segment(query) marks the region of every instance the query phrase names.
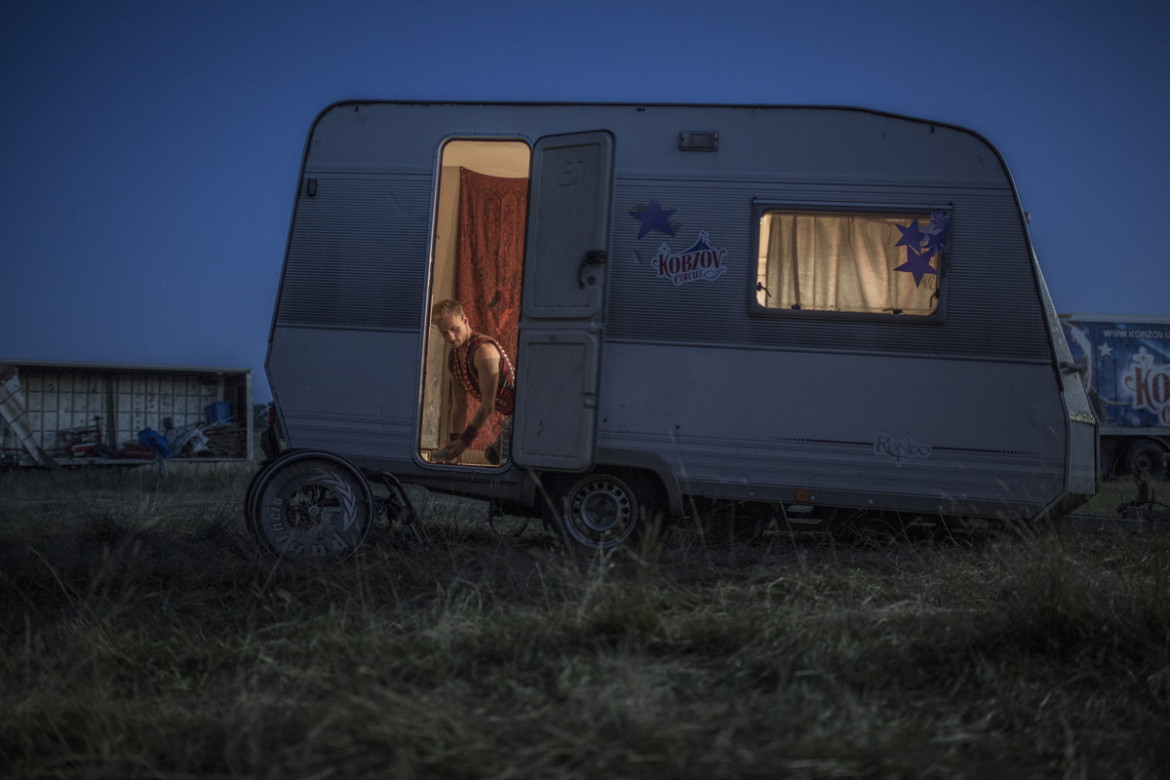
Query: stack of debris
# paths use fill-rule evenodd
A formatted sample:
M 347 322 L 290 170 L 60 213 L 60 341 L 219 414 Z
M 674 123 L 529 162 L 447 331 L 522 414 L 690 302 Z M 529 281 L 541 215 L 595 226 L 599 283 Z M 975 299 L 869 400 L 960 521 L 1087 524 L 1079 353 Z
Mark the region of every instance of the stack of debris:
M 212 457 L 230 457 L 235 458 L 247 456 L 247 435 L 245 426 L 234 423 L 219 423 L 204 428 L 202 432 L 207 441 L 206 445 L 207 451 L 201 454 Z

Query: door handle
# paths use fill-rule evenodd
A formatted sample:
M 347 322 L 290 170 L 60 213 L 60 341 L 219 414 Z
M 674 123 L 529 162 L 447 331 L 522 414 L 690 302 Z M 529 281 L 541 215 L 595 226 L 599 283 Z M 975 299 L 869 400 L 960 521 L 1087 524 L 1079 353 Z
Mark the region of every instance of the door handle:
M 596 284 L 598 280 L 596 267 L 603 266 L 607 263 L 607 253 L 603 250 L 592 250 L 586 252 L 585 258 L 580 264 L 578 270 L 578 280 L 579 288 L 585 288 L 587 284 L 592 285 Z

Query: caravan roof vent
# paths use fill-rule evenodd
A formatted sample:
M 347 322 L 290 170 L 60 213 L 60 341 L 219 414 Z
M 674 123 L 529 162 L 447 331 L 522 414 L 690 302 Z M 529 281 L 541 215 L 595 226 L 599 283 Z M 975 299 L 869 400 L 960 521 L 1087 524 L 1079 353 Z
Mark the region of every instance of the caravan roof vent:
M 679 139 L 679 147 L 680 151 L 708 151 L 713 152 L 718 150 L 719 135 L 717 131 L 681 131 Z

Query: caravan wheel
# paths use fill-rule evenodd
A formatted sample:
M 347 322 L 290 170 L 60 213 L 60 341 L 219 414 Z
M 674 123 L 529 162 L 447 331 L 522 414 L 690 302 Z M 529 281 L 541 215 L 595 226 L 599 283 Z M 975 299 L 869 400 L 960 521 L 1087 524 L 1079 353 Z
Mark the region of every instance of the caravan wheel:
M 605 472 L 593 472 L 573 482 L 565 490 L 555 484 L 551 485 L 550 497 L 555 513 L 546 513 L 546 519 L 570 541 L 591 549 L 609 549 L 617 546 L 637 535 L 645 509 L 646 492 L 641 493 L 633 486 L 638 484 L 634 479 Z
M 325 452 L 301 451 L 287 454 L 267 466 L 253 481 L 246 498 L 247 525 L 259 543 L 268 550 L 289 560 L 328 562 L 340 561 L 350 557 L 365 539 L 371 527 L 374 514 L 373 498 L 368 484 L 360 472 L 343 459 Z

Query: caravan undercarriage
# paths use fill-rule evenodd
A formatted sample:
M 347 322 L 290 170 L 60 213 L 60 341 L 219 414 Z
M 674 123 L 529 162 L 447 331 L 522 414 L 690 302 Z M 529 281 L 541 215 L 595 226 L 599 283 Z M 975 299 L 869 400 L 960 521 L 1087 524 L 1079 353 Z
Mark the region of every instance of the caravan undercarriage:
M 661 529 L 694 523 L 711 544 L 740 543 L 768 536 L 818 533 L 853 542 L 877 539 L 932 537 L 964 538 L 1014 528 L 1012 521 L 820 506 L 796 502 L 768 502 L 686 497 L 682 518 L 667 517 L 664 487 L 652 473 L 611 467 L 580 475 L 554 474 L 533 475 L 537 496 L 535 508 L 510 503 L 507 508 L 497 499 L 474 496 L 487 502 L 486 521 L 496 534 L 515 537 L 525 530 L 531 517 L 540 517 L 547 533 L 571 548 L 610 550 L 640 538 L 650 523 Z M 318 450 L 291 450 L 266 463 L 253 479 L 244 498 L 247 528 L 264 549 L 287 560 L 334 564 L 351 558 L 377 525 L 406 545 L 425 544 L 429 535 L 402 481 L 389 472 L 361 468 L 342 457 Z

